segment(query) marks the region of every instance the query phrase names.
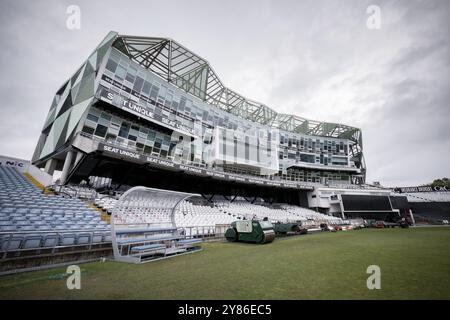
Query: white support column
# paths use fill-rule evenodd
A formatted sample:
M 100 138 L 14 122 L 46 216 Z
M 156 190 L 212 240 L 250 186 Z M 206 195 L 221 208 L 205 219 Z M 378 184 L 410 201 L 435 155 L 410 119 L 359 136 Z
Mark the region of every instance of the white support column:
M 52 159 L 47 160 L 44 171 L 50 175 L 54 176 L 53 175 L 54 171 L 56 167 L 57 161 L 55 159 L 51 158 Z
M 81 159 L 83 155 L 83 153 L 81 152 L 77 152 L 76 157 L 74 164 L 74 166 L 78 164 L 78 163 Z
M 409 209 L 409 213 L 414 227 L 416 225 L 414 217 L 411 209 Z
M 342 199 L 341 195 L 338 195 L 340 209 L 341 211 L 341 216 L 344 221 L 346 218 L 344 212 L 344 208 Z
M 60 179 L 60 183 L 63 184 L 65 183 L 69 172 L 71 163 L 74 155 L 74 151 L 71 150 L 67 152 L 67 153 L 63 167 L 62 173 Z

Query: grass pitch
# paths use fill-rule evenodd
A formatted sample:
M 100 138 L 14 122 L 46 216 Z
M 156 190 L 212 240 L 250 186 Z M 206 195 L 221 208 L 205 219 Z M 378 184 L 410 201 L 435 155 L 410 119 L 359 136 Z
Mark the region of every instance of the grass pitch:
M 47 270 L 0 277 L 0 299 L 450 299 L 450 228 L 443 227 L 425 228 L 345 231 L 336 233 L 321 233 L 275 240 L 272 244 L 260 245 L 221 242 L 205 244 L 202 252 L 139 265 L 111 262 L 99 262 L 80 265 L 82 271 L 81 290 L 68 290 L 66 286 L 65 268 Z M 381 290 L 368 290 L 366 284 L 367 276 L 366 270 L 369 265 L 378 265 L 381 269 Z

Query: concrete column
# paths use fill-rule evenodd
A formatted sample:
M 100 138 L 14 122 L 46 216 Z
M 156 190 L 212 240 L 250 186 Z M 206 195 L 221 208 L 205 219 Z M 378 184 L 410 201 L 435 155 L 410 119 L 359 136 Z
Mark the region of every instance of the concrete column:
M 52 159 L 47 160 L 44 171 L 50 175 L 54 176 L 53 175 L 54 171 L 56 167 L 57 161 L 55 159 L 51 158 Z
M 411 209 L 409 209 L 409 213 L 414 227 L 416 225 L 414 217 Z
M 74 165 L 77 165 L 78 163 L 81 159 L 83 155 L 83 153 L 81 152 L 77 152 L 75 161 Z
M 74 151 L 70 150 L 72 151 L 68 151 L 67 153 L 63 167 L 62 173 L 60 178 L 60 182 L 61 184 L 65 184 L 70 168 L 71 163 L 74 155 Z
M 344 208 L 342 199 L 341 195 L 338 195 L 339 203 L 340 208 L 341 212 L 342 219 L 345 220 L 346 218 L 344 212 Z

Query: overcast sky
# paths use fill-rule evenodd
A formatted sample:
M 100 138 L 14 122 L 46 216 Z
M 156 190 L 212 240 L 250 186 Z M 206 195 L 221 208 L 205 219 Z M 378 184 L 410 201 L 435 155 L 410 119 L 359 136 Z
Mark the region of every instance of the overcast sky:
M 380 181 L 385 185 L 393 186 L 422 184 L 443 176 L 450 176 L 450 39 L 450 0 L 413 1 L 409 0 L 391 1 L 331 1 L 305 0 L 279 1 L 210 0 L 168 1 L 44 1 L 0 0 L 0 98 L 0 154 L 30 159 L 55 92 L 62 83 L 75 71 L 110 30 L 131 35 L 171 37 L 208 60 L 225 85 L 251 99 L 262 102 L 279 112 L 290 113 L 317 120 L 342 123 L 362 128 L 364 151 L 368 169 L 367 181 Z M 70 30 L 66 27 L 67 7 L 74 4 L 81 8 L 81 30 Z M 365 12 L 370 4 L 381 8 L 381 29 L 368 29 L 366 22 L 370 15 Z

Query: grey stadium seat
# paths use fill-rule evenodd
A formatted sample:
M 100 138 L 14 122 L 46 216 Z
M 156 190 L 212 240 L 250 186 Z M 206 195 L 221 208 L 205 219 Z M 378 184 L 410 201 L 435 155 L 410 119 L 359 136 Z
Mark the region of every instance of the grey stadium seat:
M 42 242 L 42 247 L 53 247 L 58 245 L 58 243 L 59 237 L 55 234 L 47 234 L 49 235 L 45 235 Z
M 61 246 L 65 246 L 74 245 L 76 242 L 76 234 L 72 233 L 70 234 L 66 234 L 60 235 L 59 242 Z
M 35 249 L 41 247 L 42 237 L 41 235 L 28 235 L 27 237 L 26 235 L 24 242 L 23 240 L 22 248 L 25 249 Z
M 2 250 L 7 251 L 15 250 L 19 249 L 22 243 L 23 239 L 23 237 L 19 236 L 13 236 L 5 238 L 4 239 L 2 246 Z
M 89 244 L 91 241 L 91 234 L 89 233 L 79 233 L 77 237 L 77 244 Z

